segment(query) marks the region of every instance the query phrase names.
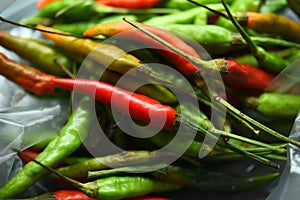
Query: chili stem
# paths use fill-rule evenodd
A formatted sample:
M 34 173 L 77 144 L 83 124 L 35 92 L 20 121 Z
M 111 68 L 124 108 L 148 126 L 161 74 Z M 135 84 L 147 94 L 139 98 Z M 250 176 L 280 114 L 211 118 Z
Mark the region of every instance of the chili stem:
M 300 146 L 300 142 L 296 141 L 285 136 L 269 128 L 257 121 L 246 115 L 231 105 L 222 98 L 218 96 L 214 98 L 216 100 L 234 112 L 241 116 L 246 120 L 252 124 L 253 124 L 263 130 L 277 138 L 283 141 L 288 142 L 297 146 Z
M 245 30 L 244 30 L 233 16 L 231 12 L 230 11 L 229 7 L 227 5 L 224 1 L 225 0 L 221 0 L 222 3 L 226 11 L 229 18 L 237 29 L 247 43 L 253 55 L 259 60 L 263 59 L 263 55 L 260 54 L 258 49 L 259 49 L 257 45 L 250 37 Z

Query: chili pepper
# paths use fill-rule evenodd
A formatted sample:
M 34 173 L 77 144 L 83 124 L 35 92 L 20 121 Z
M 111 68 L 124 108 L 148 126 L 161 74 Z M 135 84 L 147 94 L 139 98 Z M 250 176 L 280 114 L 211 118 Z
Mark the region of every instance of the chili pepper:
M 33 16 L 29 18 L 21 20 L 25 24 L 30 24 L 41 19 L 48 19 L 58 21 L 56 20 L 68 22 L 88 21 L 92 19 L 97 19 L 101 18 L 107 14 L 111 13 L 126 14 L 143 14 L 141 15 L 150 14 L 162 14 L 175 12 L 179 11 L 176 9 L 160 8 L 138 9 L 133 9 L 100 5 L 92 0 L 64 0 L 60 1 L 56 1 L 49 4 L 44 7 L 40 10 Z
M 287 0 L 287 2 L 289 6 L 298 16 L 299 18 L 300 16 L 300 4 L 299 0 Z
M 36 197 L 31 198 L 27 198 L 27 200 L 42 200 L 46 199 L 51 200 L 49 199 L 56 200 L 96 200 L 96 198 L 92 198 L 87 196 L 87 195 L 80 191 L 74 190 L 61 190 L 50 193 L 46 193 Z
M 62 161 L 82 144 L 82 139 L 87 135 L 89 127 L 92 122 L 90 111 L 89 109 L 90 105 L 90 100 L 86 97 L 80 101 L 78 107 L 74 111 L 71 116 L 68 122 L 60 132 L 60 135 L 48 144 L 46 148 L 36 157 L 36 160 L 40 161 L 48 166 L 52 166 L 57 163 Z M 30 162 L 25 165 L 23 169 L 19 171 L 16 175 L 3 186 L 0 189 L 0 199 L 10 198 L 24 191 L 42 177 L 47 171 L 47 170 L 42 167 L 34 162 Z
M 261 67 L 263 67 L 269 71 L 276 73 L 278 73 L 288 66 L 288 62 L 275 54 L 266 51 L 262 48 L 256 45 L 256 43 L 251 40 L 251 39 L 245 30 L 241 27 L 237 21 L 232 15 L 228 7 L 224 2 L 224 0 L 222 0 L 222 2 L 229 17 L 232 21 L 232 22 L 246 41 L 252 53 L 258 61 Z
M 91 57 L 101 64 L 108 67 L 108 69 L 124 74 L 126 72 L 130 69 L 140 66 L 140 61 L 135 57 L 131 55 L 126 53 L 121 49 L 116 46 L 95 41 L 88 39 L 79 38 L 68 36 L 64 36 L 51 33 L 47 33 L 43 32 L 42 34 L 46 37 L 51 40 L 57 45 L 68 51 L 78 55 L 87 56 L 90 54 Z M 38 25 L 37 28 L 54 32 L 62 32 L 47 26 Z M 90 53 L 93 51 L 92 55 Z
M 235 13 L 240 12 L 249 12 L 247 11 L 257 12 L 259 8 L 259 1 L 247 0 L 234 0 L 230 6 L 230 10 Z M 218 17 L 220 18 L 216 21 L 216 25 L 218 25 L 223 27 L 231 31 L 236 32 L 236 28 L 234 26 L 231 21 L 223 17 Z
M 165 15 L 153 17 L 145 21 L 143 21 L 143 24 L 145 24 L 153 26 L 157 26 L 157 25 L 161 26 L 171 24 L 189 24 L 193 22 L 196 16 L 200 15 L 202 16 L 203 14 L 206 15 L 205 9 L 195 7 L 197 8 L 192 8 L 181 12 Z
M 4 31 L 0 31 L 0 44 L 4 47 L 15 52 L 16 53 L 27 60 L 48 71 L 52 74 L 59 76 L 65 76 L 66 74 L 61 67 L 68 69 L 66 70 L 71 70 L 76 64 L 71 58 L 64 54 L 58 48 L 39 40 L 35 39 L 35 40 L 28 38 L 23 38 L 16 36 L 14 36 Z
M 111 71 L 107 70 L 103 71 L 105 69 L 101 69 L 98 66 L 98 70 L 97 69 L 96 73 L 102 73 L 100 80 L 114 85 L 115 85 L 117 82 L 119 87 L 130 91 L 134 91 L 137 93 L 142 94 L 159 101 L 160 102 L 166 104 L 173 104 L 177 102 L 176 96 L 169 90 L 166 88 L 160 85 L 155 83 L 151 83 L 144 85 L 140 86 L 139 80 L 136 80 L 132 78 L 134 77 L 123 76 L 121 74 Z M 123 81 L 121 83 L 117 81 L 122 77 Z M 93 70 L 94 74 L 95 74 L 95 70 Z M 139 86 L 141 87 L 136 87 Z
M 116 87 L 106 83 L 93 80 L 83 79 L 52 79 L 51 81 L 56 85 L 64 88 L 69 90 L 73 90 L 73 87 L 76 92 L 83 93 L 87 95 L 94 95 L 93 92 L 95 92 L 95 99 L 104 104 L 111 107 L 111 102 L 113 108 L 122 112 L 124 109 L 124 105 L 128 104 L 130 110 L 130 114 L 132 118 L 146 124 L 148 124 L 151 120 L 149 113 L 155 117 L 153 118 L 160 121 L 162 116 L 166 115 L 166 121 L 164 125 L 164 129 L 168 130 L 172 129 L 173 125 L 175 124 L 177 111 L 169 106 L 162 105 L 160 102 L 143 95 L 135 93 L 131 93 L 125 90 Z M 116 98 L 119 101 L 114 103 L 111 101 L 112 95 L 117 95 Z
M 255 108 L 258 112 L 267 117 L 274 118 L 294 119 L 297 115 L 299 111 L 300 107 L 300 96 L 298 95 L 293 94 L 271 93 L 262 93 L 258 98 L 256 97 L 250 97 L 246 99 L 246 102 L 248 106 Z
M 168 154 L 166 154 L 155 152 L 144 151 L 140 150 L 141 151 L 127 151 L 126 153 L 122 153 L 114 154 L 102 157 L 91 158 L 82 162 L 76 163 L 78 164 L 63 167 L 56 169 L 58 170 L 56 171 L 65 176 L 73 178 L 82 178 L 87 177 L 88 173 L 88 171 L 93 171 L 97 170 L 106 169 L 110 166 L 111 167 L 115 167 L 128 166 L 140 164 L 149 162 L 153 159 L 157 159 L 158 158 L 163 160 L 164 156 L 168 156 Z
M 97 24 L 106 23 L 112 22 L 121 21 L 124 16 L 125 15 L 113 15 L 97 20 L 93 20 L 85 21 L 70 23 L 61 23 L 53 24 L 52 27 L 58 30 L 65 32 L 81 35 L 89 28 Z M 138 19 L 138 17 L 134 15 L 126 15 L 126 18 L 130 19 L 132 21 L 137 21 Z
M 262 13 L 279 13 L 285 9 L 288 5 L 287 0 L 283 0 L 269 1 L 270 0 L 263 2 L 260 6 L 259 12 Z
M 286 17 L 279 14 L 271 13 L 262 13 L 249 12 L 240 15 L 236 15 L 237 19 L 241 25 L 242 25 L 247 28 L 252 29 L 259 33 L 268 33 L 274 35 L 280 36 L 287 40 L 298 42 L 300 41 L 300 37 L 297 33 L 296 35 L 295 32 L 300 31 L 300 24 L 291 19 Z M 290 31 L 285 31 L 288 30 Z
M 191 8 L 196 7 L 195 5 L 187 1 L 175 0 L 169 0 L 162 2 L 162 6 L 169 8 L 178 8 L 182 10 L 190 9 Z M 221 2 L 217 0 L 216 0 L 197 0 L 197 2 L 204 4 L 216 4 Z M 227 0 L 225 1 L 229 4 L 233 2 L 233 0 Z
M 160 2 L 160 0 L 97 0 L 96 2 L 101 5 L 106 5 L 110 6 L 119 7 L 135 9 L 139 9 L 144 8 L 144 9 L 149 8 L 151 8 L 159 4 Z
M 109 177 L 105 177 L 93 182 L 88 182 L 86 185 L 88 186 L 92 184 L 93 191 L 91 187 L 81 188 L 80 189 L 89 196 L 98 198 L 111 200 L 112 199 L 119 199 L 131 197 L 137 197 L 145 195 L 152 193 L 164 192 L 168 192 L 177 190 L 181 188 L 179 185 L 173 183 L 169 183 L 141 176 L 113 176 Z
M 61 1 L 59 0 L 38 0 L 37 4 L 36 2 L 36 7 L 39 9 L 41 9 L 47 5 L 51 3 L 57 1 Z
M 157 26 L 172 33 L 176 35 L 184 40 L 186 37 L 194 39 L 195 41 L 199 43 L 207 50 L 210 55 L 214 56 L 223 55 L 229 52 L 237 52 L 241 50 L 245 50 L 246 44 L 245 40 L 243 39 L 241 35 L 237 33 L 233 33 L 226 29 L 222 27 L 214 25 L 203 25 L 181 24 L 171 24 L 169 25 L 165 25 L 161 26 L 159 25 Z M 276 38 L 264 37 L 250 37 L 256 44 L 265 47 L 293 47 L 300 48 L 300 45 L 297 43 L 291 42 Z
M 184 167 L 174 166 L 171 165 L 157 171 L 150 173 L 155 177 L 164 181 L 168 181 L 169 182 L 178 184 L 185 187 L 190 187 L 206 191 L 241 191 L 260 187 L 275 180 L 279 176 L 279 172 L 264 175 L 248 177 L 241 177 L 218 172 L 211 171 L 199 169 L 193 169 Z
M 275 77 L 274 75 L 266 72 L 265 71 L 250 65 L 246 64 L 242 64 L 237 62 L 233 60 L 227 60 L 228 67 L 229 73 L 223 76 L 224 83 L 228 86 L 239 90 L 244 90 L 251 91 L 251 90 L 259 92 L 263 92 Z
M 123 33 L 123 37 L 127 37 L 150 45 L 155 45 L 156 49 L 161 55 L 165 57 L 177 67 L 184 75 L 189 76 L 194 75 L 199 72 L 199 68 L 187 59 L 179 55 L 175 52 L 159 42 L 145 34 L 142 34 L 126 23 L 116 22 L 117 23 L 99 24 L 87 30 L 84 34 L 86 36 L 94 36 L 102 34 L 104 35 L 111 36 L 119 33 Z M 168 32 L 158 28 L 146 25 L 140 23 L 138 24 L 148 29 L 156 35 L 172 45 L 195 59 L 200 57 L 195 50 L 180 39 Z M 200 63 L 203 68 L 208 68 L 212 70 L 216 70 L 222 73 L 227 73 L 226 65 L 222 59 L 214 60 L 207 62 L 197 59 L 197 62 Z
M 19 154 L 18 156 L 25 162 L 27 163 L 31 161 L 30 159 L 27 159 L 29 158 L 22 155 L 25 154 L 35 159 L 38 155 L 39 153 L 39 152 L 29 148 L 22 151 L 23 154 Z
M 14 82 L 25 89 L 39 95 L 44 94 L 53 94 L 55 90 L 54 86 L 50 80 L 54 77 L 51 75 L 46 74 L 32 67 L 22 63 L 18 63 L 6 57 L 4 54 L 0 53 L 0 74 L 4 76 L 10 80 Z

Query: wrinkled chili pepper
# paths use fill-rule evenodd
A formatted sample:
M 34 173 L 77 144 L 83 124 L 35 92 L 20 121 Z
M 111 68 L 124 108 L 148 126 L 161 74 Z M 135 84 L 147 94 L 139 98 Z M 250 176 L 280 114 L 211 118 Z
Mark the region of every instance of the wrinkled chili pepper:
M 63 167 L 56 169 L 58 170 L 56 171 L 65 176 L 73 178 L 82 178 L 87 177 L 88 171 L 92 171 L 106 169 L 110 166 L 118 167 L 134 165 L 145 163 L 153 159 L 158 159 L 156 158 L 162 159 L 166 156 L 168 156 L 168 154 L 161 153 L 155 152 L 144 151 L 140 150 L 142 151 L 129 151 L 125 153 L 120 153 L 106 156 L 102 157 L 91 158 L 82 162 L 72 165 Z
M 39 95 L 44 94 L 54 94 L 55 90 L 54 84 L 49 80 L 55 77 L 54 76 L 47 74 L 44 73 L 37 69 L 22 63 L 18 63 L 6 57 L 4 54 L 0 53 L 0 74 L 4 76 L 10 80 L 14 82 L 25 89 Z
M 36 161 L 37 160 L 48 166 L 52 166 L 59 162 L 64 160 L 68 156 L 76 150 L 82 143 L 82 138 L 86 137 L 89 127 L 92 122 L 90 110 L 90 102 L 89 98 L 85 97 L 80 102 L 77 108 L 76 107 L 67 123 L 61 131 L 59 136 L 49 143 L 45 149 L 36 157 Z M 22 193 L 24 191 L 42 177 L 42 176 L 48 171 L 42 167 L 34 162 L 30 162 L 25 165 L 23 169 L 21 170 L 11 179 L 0 188 L 0 198 L 3 199 L 7 198 L 11 198 L 18 194 Z
M 66 76 L 66 72 L 62 70 L 62 67 L 68 70 L 72 70 L 75 65 L 76 67 L 76 62 L 65 54 L 64 54 L 62 50 L 41 40 L 28 38 L 23 38 L 16 36 L 12 35 L 9 33 L 4 31 L 0 31 L 0 45 L 8 49 L 13 51 L 19 55 L 23 58 L 40 67 L 48 71 L 52 74 L 58 76 Z
M 248 177 L 243 177 L 235 176 L 223 173 L 205 170 L 199 169 L 193 169 L 185 167 L 173 166 L 171 165 L 164 168 L 151 173 L 155 177 L 162 180 L 167 181 L 171 183 L 175 183 L 185 187 L 190 187 L 199 189 L 205 191 L 241 191 L 253 188 L 257 188 L 262 186 L 275 180 L 279 176 L 279 172 L 264 175 Z

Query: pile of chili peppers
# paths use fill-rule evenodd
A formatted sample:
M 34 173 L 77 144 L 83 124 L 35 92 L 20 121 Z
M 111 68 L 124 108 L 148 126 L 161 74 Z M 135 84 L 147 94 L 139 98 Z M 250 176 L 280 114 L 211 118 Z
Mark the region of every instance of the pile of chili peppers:
M 16 153 L 24 162 L 24 167 L 6 183 L 0 187 L 0 199 L 9 199 L 20 195 L 46 175 L 61 185 L 62 189 L 26 199 L 115 199 L 138 200 L 166 200 L 172 198 L 170 194 L 190 189 L 208 192 L 227 192 L 246 191 L 263 187 L 277 180 L 286 159 L 288 142 L 300 147 L 300 142 L 288 137 L 300 108 L 299 86 L 293 85 L 284 93 L 275 92 L 281 84 L 274 84 L 275 77 L 300 56 L 300 23 L 279 14 L 284 9 L 289 8 L 299 17 L 300 2 L 296 0 L 285 1 L 233 0 L 84 0 L 37 0 L 37 12 L 33 15 L 16 22 L 1 17 L 2 21 L 40 32 L 44 38 L 26 38 L 13 35 L 7 30 L 0 30 L 0 45 L 28 62 L 16 62 L 0 51 L 0 74 L 21 87 L 27 92 L 42 98 L 44 96 L 56 98 L 58 93 L 64 94 L 62 98 L 70 99 L 70 114 L 65 125 L 58 134 L 27 149 L 15 149 Z M 274 169 L 270 173 L 247 176 L 220 171 L 219 165 L 233 165 L 247 159 Z M 130 118 L 140 125 L 149 125 L 162 130 L 150 137 L 133 137 L 119 127 L 119 121 L 113 118 L 112 112 L 120 113 L 123 120 Z M 124 151 L 93 156 L 85 146 L 84 140 L 92 142 L 94 146 L 112 142 Z M 164 162 L 175 155 L 177 150 L 157 151 L 175 140 L 182 124 L 186 129 L 177 147 L 188 145 L 182 155 L 170 164 Z M 198 104 L 182 103 L 176 94 L 191 96 L 186 83 L 191 86 Z M 213 112 L 223 112 L 221 107 L 225 108 L 226 116 L 223 124 L 211 119 Z M 148 63 L 157 63 L 171 66 L 181 77 L 163 68 L 155 67 Z M 190 132 L 197 132 L 189 144 L 183 140 L 189 137 Z M 99 124 L 108 139 L 99 138 Z M 218 85 L 213 91 L 209 86 L 208 79 Z M 213 146 L 205 142 L 207 138 L 217 143 Z M 202 157 L 198 154 L 204 150 L 209 153 Z M 203 47 L 205 53 L 199 53 L 198 45 Z M 221 80 L 214 80 L 214 74 L 220 75 Z M 85 74 L 79 70 L 84 65 Z

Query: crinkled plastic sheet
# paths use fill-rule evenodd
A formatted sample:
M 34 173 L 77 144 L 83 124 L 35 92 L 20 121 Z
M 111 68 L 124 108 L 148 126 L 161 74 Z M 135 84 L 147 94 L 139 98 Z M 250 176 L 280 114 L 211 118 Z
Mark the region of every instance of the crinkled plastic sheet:
M 21 169 L 22 163 L 16 154 L 12 149 L 23 150 L 33 145 L 58 133 L 62 126 L 66 123 L 68 107 L 68 99 L 48 98 L 44 97 L 42 98 L 32 95 L 4 77 L 0 75 L 0 162 L 0 170 L 1 174 L 0 179 L 0 187 L 11 178 L 15 173 Z M 22 1 L 15 1 L 10 0 L 6 1 L 1 1 L 0 8 L 1 11 L 8 7 L 10 3 L 14 3 L 0 15 L 6 17 L 12 20 L 18 20 L 33 13 L 34 8 L 33 6 L 35 1 L 30 0 Z M 14 27 L 4 23 L 0 23 L 0 30 L 9 30 L 12 34 L 24 37 L 39 37 L 39 33 L 26 28 Z M 47 186 L 37 182 L 35 186 L 30 188 L 23 196 L 27 196 L 37 194 L 41 191 L 47 191 Z M 28 63 L 12 52 L 5 49 L 0 46 L 0 51 L 11 59 L 22 62 L 29 64 Z
M 18 157 L 11 150 L 12 147 L 19 149 L 24 149 L 56 133 L 63 125 L 67 117 L 68 103 L 66 100 L 58 99 L 46 99 L 38 98 L 26 92 L 0 75 L 0 170 L 1 174 L 0 179 L 0 186 L 9 180 L 18 171 L 22 168 L 22 163 Z M 281 175 L 280 179 L 264 187 L 249 191 L 232 193 L 219 193 L 203 192 L 187 189 L 182 192 L 175 192 L 167 195 L 173 199 L 185 199 L 192 196 L 193 198 L 200 197 L 203 199 L 215 199 L 219 198 L 232 200 L 249 199 L 261 200 L 265 199 L 270 200 L 289 200 L 300 199 L 298 194 L 300 179 L 300 150 L 291 144 L 288 149 L 288 160 Z M 259 165 L 255 162 L 247 160 L 248 161 L 237 161 L 234 167 L 223 164 L 217 167 L 221 170 L 225 169 L 229 172 L 247 175 L 256 175 L 276 171 L 268 167 Z M 13 4 L 0 15 L 17 21 L 24 17 L 29 16 L 36 12 L 35 5 L 36 0 L 16 0 Z M 18 197 L 25 197 L 34 196 L 50 190 L 55 190 L 56 184 L 47 179 L 42 179 Z M 39 37 L 39 33 L 28 29 L 16 27 L 0 22 L 0 28 L 3 30 L 10 30 L 11 33 L 24 37 Z M 296 120 L 292 131 L 290 137 L 300 140 L 300 114 Z M 6 52 L 10 58 L 17 61 L 22 61 L 17 55 L 0 47 L 0 52 Z M 13 0 L 1 0 L 0 8 L 0 12 L 4 10 Z M 288 9 L 285 14 L 291 18 L 296 16 Z

